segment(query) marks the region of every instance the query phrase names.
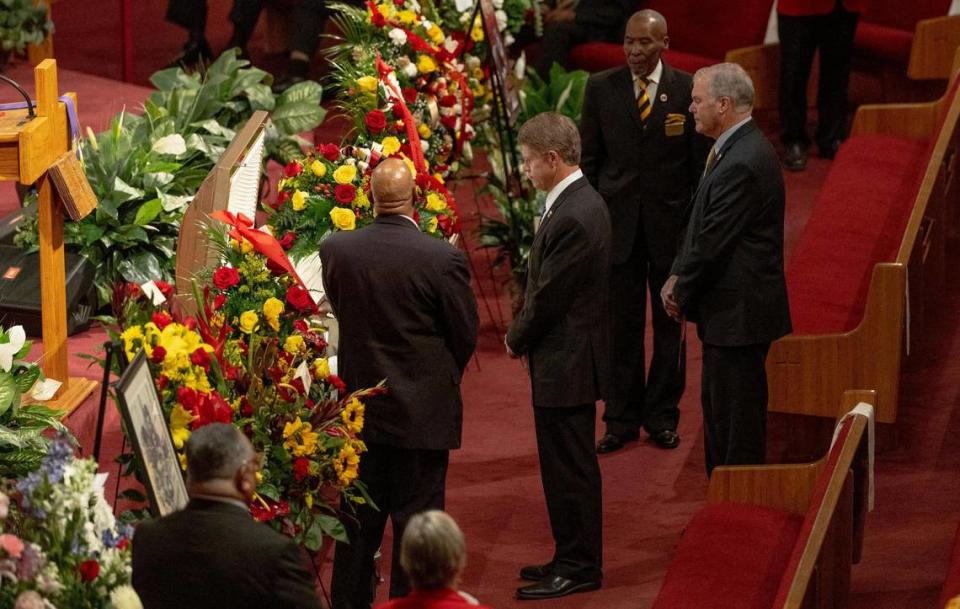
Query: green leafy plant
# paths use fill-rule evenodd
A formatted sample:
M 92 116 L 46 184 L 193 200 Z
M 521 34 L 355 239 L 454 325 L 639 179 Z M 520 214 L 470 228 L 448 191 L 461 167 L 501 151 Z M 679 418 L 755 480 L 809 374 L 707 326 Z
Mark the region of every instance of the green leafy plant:
M 48 19 L 46 5 L 41 3 L 34 6 L 33 0 L 0 0 L 0 45 L 3 51 L 19 54 L 24 53 L 27 44 L 40 44 L 47 35 L 53 31 L 53 23 Z
M 172 279 L 178 232 L 183 212 L 207 175 L 245 121 L 257 110 L 270 110 L 272 121 L 266 140 L 267 157 L 283 163 L 302 154 L 301 147 L 307 143 L 296 135 L 314 128 L 324 119 L 321 85 L 311 81 L 300 82 L 276 98 L 271 91 L 272 76 L 240 59 L 236 50 L 226 51 L 201 74 L 189 74 L 177 67 L 155 73 L 150 80 L 157 89 L 144 103 L 142 116 L 122 112 L 112 120 L 111 128 L 98 134 L 89 133 L 80 146 L 87 176 L 100 203 L 96 211 L 80 222 L 65 225 L 65 243 L 79 248 L 98 270 L 95 282 L 101 305 L 111 302 L 114 284 L 121 282 L 143 283 L 150 280 Z M 17 234 L 17 244 L 25 248 L 37 248 L 36 224 L 27 224 Z

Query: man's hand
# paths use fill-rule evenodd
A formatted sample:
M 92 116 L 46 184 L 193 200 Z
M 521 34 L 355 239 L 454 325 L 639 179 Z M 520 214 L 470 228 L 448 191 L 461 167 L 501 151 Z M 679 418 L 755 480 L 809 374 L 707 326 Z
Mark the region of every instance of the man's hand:
M 521 356 L 515 353 L 511 348 L 507 341 L 506 335 L 504 337 L 504 343 L 508 356 L 513 359 L 519 359 Z
M 576 15 L 573 9 L 556 8 L 545 12 L 543 17 L 545 23 L 550 24 L 568 22 L 574 22 Z
M 674 292 L 675 285 L 678 279 L 678 275 L 671 275 L 664 284 L 661 290 L 660 294 L 664 308 L 668 315 L 673 319 L 679 323 L 682 319 L 682 315 L 675 299 Z

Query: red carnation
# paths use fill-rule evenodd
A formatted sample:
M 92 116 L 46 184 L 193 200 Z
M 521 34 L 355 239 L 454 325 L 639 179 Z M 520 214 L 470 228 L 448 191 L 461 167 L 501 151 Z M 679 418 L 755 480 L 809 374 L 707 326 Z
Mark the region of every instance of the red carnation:
M 229 289 L 241 281 L 238 271 L 232 267 L 222 266 L 216 270 L 213 276 L 214 285 L 219 289 L 224 291 Z
M 417 90 L 412 87 L 404 87 L 401 92 L 404 99 L 407 104 L 412 104 L 416 101 L 417 97 Z
M 226 296 L 223 294 L 219 294 L 214 298 L 213 306 L 214 310 L 219 310 L 224 304 L 226 300 Z
M 293 245 L 296 239 L 296 233 L 288 230 L 282 237 L 279 241 L 279 243 L 284 250 L 289 250 Z
M 335 188 L 335 197 L 338 202 L 342 204 L 350 204 L 356 197 L 356 187 L 351 184 L 338 184 Z
M 443 95 L 438 102 L 441 107 L 452 107 L 456 105 L 457 101 L 456 97 L 453 95 Z
M 299 285 L 296 284 L 289 287 L 286 293 L 286 298 L 287 302 L 300 312 L 313 312 L 315 305 L 308 291 Z
M 292 161 L 284 167 L 284 175 L 289 178 L 295 177 L 301 173 L 303 169 L 302 165 L 296 161 Z
M 158 364 L 162 363 L 166 355 L 166 351 L 164 347 L 158 346 L 153 349 L 151 360 L 152 362 Z
M 173 287 L 167 282 L 162 280 L 158 280 L 154 282 L 156 286 L 164 296 L 164 297 L 168 299 L 172 297 L 173 293 Z
M 379 10 L 372 10 L 371 20 L 372 24 L 378 27 L 384 27 L 386 24 L 386 19 Z
M 455 130 L 457 117 L 454 114 L 449 116 L 444 116 L 440 119 L 442 124 L 446 127 L 451 130 Z
M 382 110 L 376 109 L 370 111 L 366 114 L 365 121 L 366 125 L 371 132 L 375 133 L 379 133 L 385 129 L 387 123 L 385 114 Z
M 202 367 L 206 370 L 208 370 L 211 363 L 211 358 L 209 353 L 204 348 L 197 348 L 190 354 L 190 360 L 194 365 Z
M 328 160 L 332 162 L 337 160 L 340 155 L 340 148 L 336 144 L 330 143 L 322 144 L 318 147 L 318 151 Z
M 336 375 L 331 375 L 327 377 L 327 381 L 331 383 L 340 393 L 344 393 L 346 390 L 346 385 L 340 377 Z
M 171 316 L 164 312 L 154 312 L 151 317 L 151 321 L 156 325 L 158 329 L 162 330 L 173 321 Z
M 305 479 L 309 474 L 309 467 L 310 463 L 308 459 L 301 457 L 294 460 L 293 465 L 294 478 L 299 481 Z
M 177 391 L 177 402 L 186 410 L 194 410 L 196 407 L 198 399 L 198 394 L 195 390 L 185 387 L 180 387 Z
M 98 562 L 91 559 L 80 564 L 79 568 L 81 580 L 84 582 L 92 582 L 98 577 L 100 569 Z

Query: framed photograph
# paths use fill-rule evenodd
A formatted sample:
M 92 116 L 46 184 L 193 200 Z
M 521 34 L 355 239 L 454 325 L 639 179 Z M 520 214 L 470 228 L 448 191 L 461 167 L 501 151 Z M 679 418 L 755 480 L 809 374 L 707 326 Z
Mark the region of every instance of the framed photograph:
M 149 500 L 151 513 L 155 516 L 163 516 L 179 510 L 186 506 L 188 497 L 180 465 L 147 362 L 145 353 L 142 349 L 128 366 L 116 384 L 118 405 L 137 460 L 145 476 L 144 482 Z

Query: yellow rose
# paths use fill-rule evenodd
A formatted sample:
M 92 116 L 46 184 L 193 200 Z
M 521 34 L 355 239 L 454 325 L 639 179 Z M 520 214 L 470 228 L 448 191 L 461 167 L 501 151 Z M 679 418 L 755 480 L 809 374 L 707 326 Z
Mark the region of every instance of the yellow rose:
M 426 202 L 426 208 L 431 211 L 438 212 L 443 210 L 446 208 L 447 204 L 444 198 L 440 195 L 434 192 L 432 192 L 427 195 Z
M 363 76 L 358 78 L 356 82 L 359 90 L 368 93 L 373 93 L 377 91 L 378 83 L 378 78 L 371 76 Z
M 342 165 L 335 170 L 333 174 L 334 180 L 339 184 L 348 184 L 352 183 L 356 176 L 357 170 L 355 166 L 351 165 Z
M 305 348 L 305 342 L 302 336 L 296 334 L 288 336 L 284 343 L 284 351 L 290 354 L 295 355 Z
M 433 59 L 428 55 L 423 54 L 419 56 L 417 63 L 417 67 L 420 73 L 427 74 L 436 71 L 437 67 Z
M 356 226 L 356 216 L 351 210 L 340 207 L 335 207 L 330 212 L 330 217 L 334 225 L 340 230 L 353 230 Z
M 325 358 L 318 358 L 313 361 L 312 367 L 314 376 L 318 379 L 325 379 L 330 376 L 329 361 Z
M 399 139 L 393 136 L 388 136 L 381 142 L 383 149 L 383 156 L 389 156 L 395 153 L 400 150 L 401 146 Z
M 311 163 L 310 168 L 314 175 L 318 177 L 322 177 L 326 175 L 327 169 L 325 164 L 319 160 L 315 160 Z
M 411 25 L 415 23 L 417 19 L 417 16 L 415 12 L 411 10 L 402 10 L 397 13 L 397 19 L 402 23 L 407 25 Z
M 306 207 L 307 193 L 300 190 L 296 190 L 291 198 L 292 208 L 296 211 L 302 211 Z
M 249 334 L 256 330 L 259 322 L 259 317 L 253 310 L 249 310 L 242 313 L 239 318 L 240 330 L 245 333 Z
M 444 35 L 443 31 L 440 27 L 433 23 L 430 28 L 427 30 L 427 34 L 431 41 L 439 45 L 444 41 Z
M 418 132 L 423 139 L 428 139 L 432 136 L 432 132 L 429 126 L 425 123 L 421 123 L 418 128 Z
M 438 225 L 438 221 L 436 216 L 431 216 L 428 221 L 427 227 L 427 231 L 431 233 L 436 232 Z
M 263 314 L 271 328 L 275 331 L 279 331 L 279 316 L 284 312 L 285 308 L 284 302 L 274 297 L 271 297 L 264 302 L 263 309 Z

